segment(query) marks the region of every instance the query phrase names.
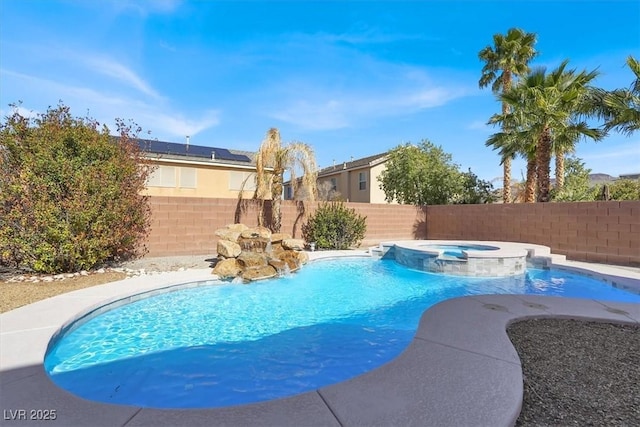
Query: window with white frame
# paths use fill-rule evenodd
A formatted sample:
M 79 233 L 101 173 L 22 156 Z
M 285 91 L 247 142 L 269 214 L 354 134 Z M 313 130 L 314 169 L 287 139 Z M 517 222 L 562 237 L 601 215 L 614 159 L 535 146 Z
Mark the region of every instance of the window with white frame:
M 151 173 L 147 181 L 147 187 L 159 187 L 172 188 L 176 187 L 176 168 L 172 166 L 168 166 L 160 165 Z
M 359 190 L 366 190 L 367 186 L 366 173 L 364 172 L 360 172 L 359 175 Z
M 235 191 L 254 191 L 256 188 L 256 176 L 255 172 L 231 171 L 229 173 L 229 189 Z
M 195 189 L 197 186 L 197 171 L 195 168 L 179 167 L 180 188 L 188 188 Z

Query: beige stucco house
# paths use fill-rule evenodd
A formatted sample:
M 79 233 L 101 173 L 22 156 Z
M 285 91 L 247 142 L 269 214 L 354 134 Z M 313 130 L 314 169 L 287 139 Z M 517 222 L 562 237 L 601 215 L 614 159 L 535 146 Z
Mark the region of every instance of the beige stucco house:
M 341 199 L 350 202 L 373 203 L 387 203 L 379 182 L 377 178 L 382 172 L 386 168 L 385 164 L 388 158 L 386 153 L 383 153 L 347 162 L 345 162 L 321 169 L 318 173 L 317 183 L 319 188 L 325 186 L 331 190 L 339 194 Z M 292 199 L 290 183 L 285 183 L 285 199 Z
M 241 190 L 245 199 L 253 196 L 255 188 L 255 153 L 251 152 L 229 149 L 191 145 L 187 142 L 183 144 L 163 141 L 139 140 L 139 144 L 146 158 L 156 167 L 147 182 L 146 194 L 152 196 L 210 197 L 215 198 L 237 198 Z

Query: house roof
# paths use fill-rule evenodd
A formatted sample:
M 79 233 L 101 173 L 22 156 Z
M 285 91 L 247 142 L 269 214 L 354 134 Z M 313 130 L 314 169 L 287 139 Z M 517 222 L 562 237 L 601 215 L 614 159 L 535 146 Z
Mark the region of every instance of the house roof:
M 211 147 L 154 140 L 140 139 L 138 141 L 140 148 L 145 154 L 158 155 L 165 159 L 196 160 L 201 162 L 206 161 L 213 163 L 223 163 L 235 165 L 244 165 L 246 166 L 255 164 L 255 153 L 253 152 L 215 147 Z
M 346 162 L 321 169 L 318 173 L 318 177 L 320 177 L 333 174 L 334 173 L 345 170 L 361 168 L 367 166 L 374 166 L 387 160 L 388 152 L 378 154 L 358 159 L 348 162 Z

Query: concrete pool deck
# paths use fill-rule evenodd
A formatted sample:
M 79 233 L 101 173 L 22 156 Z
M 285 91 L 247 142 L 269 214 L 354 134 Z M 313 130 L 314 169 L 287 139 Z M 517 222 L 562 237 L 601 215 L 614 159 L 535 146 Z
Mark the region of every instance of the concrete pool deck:
M 400 356 L 379 368 L 347 381 L 288 398 L 254 404 L 214 409 L 167 410 L 97 403 L 79 398 L 53 384 L 43 369 L 43 359 L 50 338 L 63 326 L 80 314 L 112 301 L 182 283 L 211 280 L 211 269 L 195 269 L 186 271 L 140 276 L 59 295 L 0 315 L 0 404 L 2 425 L 125 426 L 152 425 L 223 425 L 308 426 L 400 425 L 507 426 L 515 424 L 522 404 L 522 371 L 519 358 L 506 333 L 506 327 L 513 321 L 530 318 L 568 318 L 640 325 L 640 304 L 540 296 L 510 295 L 485 295 L 456 298 L 439 303 L 424 313 L 413 341 Z M 568 261 L 556 256 L 553 260 L 553 268 L 567 269 L 602 278 L 616 286 L 640 292 L 640 274 L 639 270 Z M 310 252 L 311 259 L 344 256 L 344 252 Z M 348 251 L 349 256 L 366 256 L 365 251 Z M 55 410 L 55 420 L 41 421 L 37 417 L 50 416 Z

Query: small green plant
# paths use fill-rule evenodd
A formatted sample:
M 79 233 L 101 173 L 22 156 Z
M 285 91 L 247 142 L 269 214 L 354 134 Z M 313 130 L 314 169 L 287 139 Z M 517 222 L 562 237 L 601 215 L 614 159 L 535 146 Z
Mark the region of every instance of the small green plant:
M 307 222 L 302 226 L 303 237 L 308 243 L 315 242 L 317 249 L 347 249 L 353 246 L 359 246 L 366 232 L 366 217 L 360 215 L 353 209 L 348 209 L 342 201 L 332 201 L 321 204 Z

